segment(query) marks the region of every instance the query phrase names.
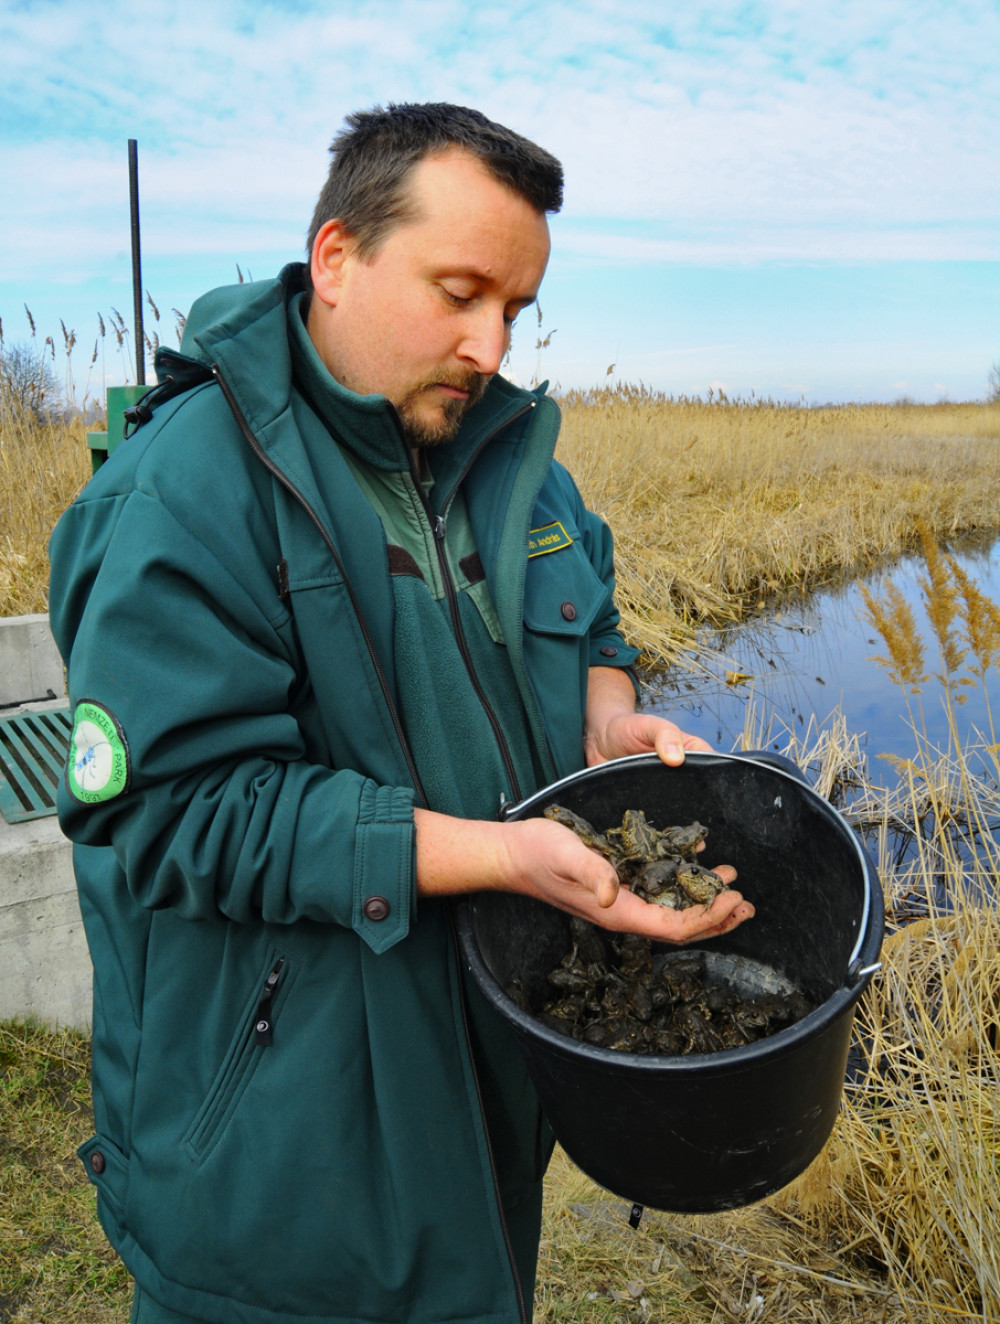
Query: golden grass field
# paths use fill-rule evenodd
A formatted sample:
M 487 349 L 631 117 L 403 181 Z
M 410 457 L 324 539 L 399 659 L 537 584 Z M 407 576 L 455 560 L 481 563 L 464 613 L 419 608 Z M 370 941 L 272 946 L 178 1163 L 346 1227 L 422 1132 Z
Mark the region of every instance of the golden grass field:
M 856 788 L 848 814 L 870 831 L 891 915 L 882 968 L 860 1005 L 857 1025 L 882 1073 L 847 1089 L 832 1139 L 807 1172 L 785 1191 L 745 1210 L 696 1218 L 647 1211 L 637 1233 L 627 1227 L 624 1203 L 599 1190 L 558 1151 L 549 1172 L 535 1317 L 539 1324 L 718 1324 L 724 1322 L 923 1324 L 963 1320 L 1000 1321 L 1000 912 L 994 896 L 1000 861 L 993 833 L 1000 819 L 1000 746 L 992 729 L 976 734 L 961 726 L 961 690 L 967 680 L 989 692 L 1000 656 L 1000 612 L 936 549 L 937 540 L 968 532 L 995 532 L 1000 522 L 1000 405 L 866 406 L 811 410 L 774 405 L 670 401 L 637 388 L 566 398 L 559 454 L 616 533 L 619 592 L 626 631 L 652 664 L 675 658 L 701 620 L 736 619 L 772 599 L 856 574 L 905 550 L 924 548 L 932 591 L 927 605 L 941 657 L 916 657 L 916 633 L 899 603 L 870 598 L 871 623 L 885 641 L 886 664 L 914 721 L 914 749 L 890 789 L 876 784 L 843 724 L 787 737 L 786 749 L 824 794 L 850 781 Z M 0 1151 L 0 1320 L 27 1324 L 106 1324 L 127 1318 L 128 1280 L 104 1245 L 71 1150 L 88 1132 L 85 1036 L 0 1024 L 0 1106 L 6 1121 Z M 89 472 L 82 426 L 7 425 L 0 435 L 0 615 L 45 610 L 47 531 Z M 951 722 L 944 748 L 923 737 L 913 687 L 929 669 L 946 673 Z M 923 917 L 904 926 L 891 919 L 916 894 Z M 893 853 L 902 833 L 913 847 L 903 866 Z
M 674 656 L 698 621 L 735 621 L 764 601 L 791 591 L 808 590 L 857 574 L 918 544 L 918 519 L 940 538 L 997 527 L 1000 522 L 1000 405 L 859 406 L 807 409 L 769 403 L 737 404 L 668 400 L 641 389 L 621 388 L 565 398 L 563 431 L 557 454 L 576 477 L 588 504 L 606 518 L 615 532 L 618 597 L 627 632 L 652 661 Z
M 710 403 L 670 400 L 639 388 L 622 387 L 563 399 L 564 425 L 557 455 L 574 474 L 589 505 L 607 518 L 615 532 L 618 591 L 626 631 L 652 662 L 675 656 L 699 620 L 734 620 L 766 598 L 791 590 L 812 589 L 917 546 L 916 520 L 920 519 L 939 537 L 996 528 L 1000 509 L 1000 405 L 866 406 L 808 409 L 771 404 Z M 58 515 L 90 474 L 83 423 L 49 426 L 7 415 L 0 425 L 0 616 L 46 610 L 46 539 Z

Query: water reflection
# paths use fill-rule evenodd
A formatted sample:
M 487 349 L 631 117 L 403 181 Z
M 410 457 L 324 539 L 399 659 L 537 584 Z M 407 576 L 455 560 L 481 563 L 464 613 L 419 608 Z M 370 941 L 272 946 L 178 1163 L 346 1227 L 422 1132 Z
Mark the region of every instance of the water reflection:
M 732 749 L 739 743 L 751 703 L 758 720 L 775 732 L 774 745 L 780 745 L 783 726 L 801 730 L 814 718 L 821 724 L 838 709 L 845 717 L 848 731 L 860 737 L 874 774 L 876 755 L 913 756 L 916 741 L 908 723 L 904 694 L 874 658 L 887 650 L 865 615 L 857 582 L 843 589 L 802 598 L 772 615 L 758 617 L 727 631 L 704 631 L 700 639 L 708 665 L 704 675 L 676 670 L 647 684 L 644 704 L 721 749 Z M 910 557 L 865 582 L 879 596 L 886 581 L 891 580 L 912 606 L 924 640 L 927 672 L 940 670 L 937 644 L 926 619 L 920 583 L 927 573 L 923 558 Z M 989 545 L 955 552 L 957 559 L 985 595 L 1000 601 L 1000 540 Z M 948 736 L 941 683 L 932 676 L 923 687 L 920 701 L 923 730 L 932 744 L 946 745 Z M 981 684 L 977 684 L 957 711 L 961 734 L 987 730 L 987 703 Z M 747 678 L 736 684 L 725 682 L 731 672 Z M 987 672 L 987 686 L 998 682 Z

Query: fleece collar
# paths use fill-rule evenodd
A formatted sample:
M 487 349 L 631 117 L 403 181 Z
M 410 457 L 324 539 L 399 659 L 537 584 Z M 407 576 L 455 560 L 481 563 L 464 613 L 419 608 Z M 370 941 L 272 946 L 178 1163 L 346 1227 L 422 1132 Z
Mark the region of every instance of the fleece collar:
M 388 470 L 406 470 L 409 464 L 394 409 L 384 395 L 358 395 L 338 383 L 325 367 L 309 337 L 303 317 L 305 298 L 302 263 L 287 265 L 276 279 L 220 288 L 201 297 L 191 309 L 180 350 L 219 367 L 250 425 L 266 446 L 271 425 L 289 410 L 294 389 L 303 395 L 337 441 L 369 465 Z M 430 452 L 432 470 L 438 480 L 463 469 L 469 457 L 487 437 L 501 432 L 507 423 L 534 405 L 544 389 L 529 393 L 496 376 L 480 401 L 469 411 L 455 440 Z

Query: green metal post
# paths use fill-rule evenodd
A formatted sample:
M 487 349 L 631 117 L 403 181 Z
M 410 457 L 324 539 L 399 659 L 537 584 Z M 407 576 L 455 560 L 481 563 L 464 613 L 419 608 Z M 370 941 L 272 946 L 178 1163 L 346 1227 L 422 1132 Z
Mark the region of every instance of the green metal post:
M 106 399 L 107 432 L 87 432 L 87 444 L 91 451 L 92 472 L 96 473 L 98 469 L 123 440 L 125 424 L 124 411 L 137 402 L 152 389 L 146 385 L 127 385 L 107 388 Z

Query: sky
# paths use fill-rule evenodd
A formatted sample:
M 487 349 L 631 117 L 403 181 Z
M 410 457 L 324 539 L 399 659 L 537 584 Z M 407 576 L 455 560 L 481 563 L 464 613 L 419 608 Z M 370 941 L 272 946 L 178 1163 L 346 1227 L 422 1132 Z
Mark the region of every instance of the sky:
M 52 336 L 58 375 L 67 369 L 66 336 L 76 336 L 68 364 L 77 399 L 135 375 L 134 349 L 116 344 L 113 310 L 132 323 L 128 139 L 137 141 L 145 329 L 176 345 L 176 315 L 206 288 L 271 275 L 304 255 L 304 235 L 329 162 L 328 146 L 350 111 L 393 102 L 450 101 L 474 107 L 544 145 L 564 162 L 565 208 L 552 220 L 553 254 L 539 302 L 517 326 L 509 373 L 522 382 L 544 377 L 563 390 L 639 381 L 671 395 L 760 397 L 807 402 L 983 399 L 1000 344 L 1000 0 L 705 0 L 509 0 L 502 6 L 466 0 L 175 0 L 164 6 L 76 0 L 0 0 L 0 321 L 5 344 L 30 342 L 33 319 L 37 346 Z

